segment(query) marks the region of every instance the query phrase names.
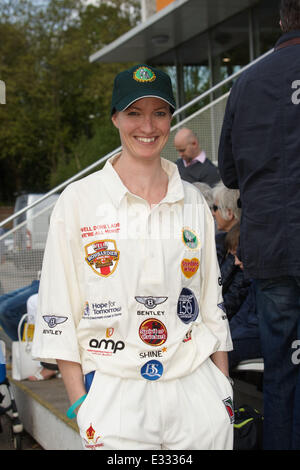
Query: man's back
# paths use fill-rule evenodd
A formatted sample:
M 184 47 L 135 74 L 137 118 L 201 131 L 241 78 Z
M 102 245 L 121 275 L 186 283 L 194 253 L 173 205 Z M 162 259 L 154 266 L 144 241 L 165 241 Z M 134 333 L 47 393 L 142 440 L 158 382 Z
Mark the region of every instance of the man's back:
M 222 179 L 226 186 L 240 189 L 242 205 L 241 246 L 245 270 L 252 278 L 266 278 L 284 275 L 300 275 L 300 158 L 300 44 L 282 47 L 254 66 L 240 78 L 233 88 L 228 104 L 219 148 L 219 167 Z M 300 30 L 283 35 L 277 44 L 278 47 L 289 40 L 300 37 Z

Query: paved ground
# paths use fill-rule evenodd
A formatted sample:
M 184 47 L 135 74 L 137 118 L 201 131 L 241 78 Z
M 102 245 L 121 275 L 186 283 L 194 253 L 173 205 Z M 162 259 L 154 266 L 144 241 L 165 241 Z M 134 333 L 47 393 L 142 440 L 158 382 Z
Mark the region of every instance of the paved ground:
M 9 418 L 5 415 L 0 417 L 2 429 L 2 431 L 0 434 L 0 450 L 16 450 L 14 444 L 11 427 L 11 422 Z M 21 450 L 43 450 L 37 442 L 27 433 L 23 432 L 20 442 L 21 446 Z

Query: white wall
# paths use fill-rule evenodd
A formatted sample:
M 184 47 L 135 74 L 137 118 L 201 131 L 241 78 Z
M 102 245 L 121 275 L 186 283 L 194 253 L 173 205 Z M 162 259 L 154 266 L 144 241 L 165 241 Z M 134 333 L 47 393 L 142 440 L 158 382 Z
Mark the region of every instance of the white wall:
M 141 17 L 143 22 L 145 21 L 151 16 L 156 13 L 156 0 L 140 0 L 141 2 Z

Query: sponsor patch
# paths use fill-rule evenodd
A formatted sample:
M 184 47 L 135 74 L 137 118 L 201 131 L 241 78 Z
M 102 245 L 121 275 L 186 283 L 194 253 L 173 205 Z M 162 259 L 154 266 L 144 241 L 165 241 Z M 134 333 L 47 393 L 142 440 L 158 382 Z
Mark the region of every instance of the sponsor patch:
M 140 352 L 139 355 L 140 359 L 144 359 L 157 358 L 162 358 L 165 353 L 167 352 L 167 348 L 165 347 L 162 348 L 157 350 L 158 349 L 153 350 L 145 351 Z
M 145 305 L 146 308 L 151 309 L 155 308 L 158 305 L 164 303 L 167 299 L 167 297 L 163 297 L 143 296 L 136 296 L 135 299 L 138 302 L 144 305 Z
M 234 423 L 234 412 L 233 403 L 231 397 L 227 397 L 226 399 L 222 400 L 225 406 L 227 412 L 229 416 L 231 424 L 232 423 Z
M 145 320 L 140 326 L 139 331 L 139 335 L 142 341 L 147 344 L 153 346 L 160 346 L 166 342 L 167 338 L 167 330 L 164 324 L 160 320 L 151 318 Z
M 184 275 L 189 279 L 196 274 L 200 264 L 199 260 L 196 258 L 192 258 L 194 259 L 183 259 L 181 263 L 181 269 Z
M 154 360 L 150 360 L 142 366 L 141 370 L 141 374 L 144 379 L 153 381 L 157 380 L 162 376 L 163 372 L 163 366 L 160 361 Z
M 46 323 L 47 323 L 50 329 L 43 328 L 43 334 L 46 335 L 50 335 L 59 336 L 62 334 L 62 330 L 56 329 L 56 326 L 67 321 L 68 317 L 65 317 L 53 315 L 47 315 L 43 316 L 43 318 Z
M 47 315 L 43 316 L 44 321 L 47 323 L 50 328 L 54 328 L 55 327 L 59 324 L 66 322 L 68 318 L 66 317 L 51 315 Z
M 112 336 L 114 332 L 114 328 L 107 328 L 106 331 L 106 338 L 108 338 Z
M 199 242 L 197 234 L 192 230 L 188 228 L 186 228 L 182 230 L 182 240 L 185 245 L 186 246 L 190 249 L 193 250 L 197 249 L 199 246 Z
M 183 288 L 179 297 L 177 307 L 177 314 L 181 321 L 186 324 L 196 320 L 199 314 L 199 307 L 198 302 L 194 294 L 191 290 L 187 288 Z
M 107 302 L 94 302 L 90 303 L 86 301 L 84 307 L 83 319 L 88 320 L 96 320 L 107 319 L 115 317 L 122 315 L 122 306 L 117 305 L 115 301 L 108 300 Z
M 152 82 L 156 79 L 156 75 L 155 74 L 150 68 L 143 66 L 144 67 L 140 67 L 134 72 L 133 77 L 136 81 L 145 83 L 146 82 Z
M 187 343 L 187 342 L 191 341 L 192 337 L 192 330 L 189 330 L 186 334 L 183 340 L 182 341 L 183 343 Z
M 105 445 L 101 442 L 98 441 L 102 438 L 101 437 L 100 435 L 96 436 L 96 432 L 91 423 L 90 426 L 86 431 L 85 434 L 86 439 L 85 437 L 84 439 L 85 447 L 88 449 L 95 449 L 101 447 L 102 447 Z
M 116 269 L 119 261 L 120 253 L 117 249 L 115 240 L 109 239 L 104 240 L 100 240 L 96 241 L 90 243 L 85 246 L 85 253 L 86 255 L 85 260 L 87 263 L 97 275 L 104 277 L 110 276 Z
M 88 351 L 95 355 L 107 356 L 111 356 L 119 351 L 123 350 L 125 348 L 125 344 L 122 340 L 115 341 L 111 338 L 114 332 L 114 328 L 106 328 L 106 337 L 99 340 L 96 338 L 92 338 L 89 342 L 89 347 Z

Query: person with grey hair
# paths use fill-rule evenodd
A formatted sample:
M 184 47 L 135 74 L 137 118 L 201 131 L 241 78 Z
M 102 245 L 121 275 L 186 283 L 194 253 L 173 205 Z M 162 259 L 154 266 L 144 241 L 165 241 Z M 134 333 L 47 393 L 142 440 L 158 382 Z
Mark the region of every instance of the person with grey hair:
M 221 182 L 216 186 L 212 189 L 213 199 L 213 214 L 216 221 L 218 231 L 227 232 L 238 222 L 240 221 L 241 215 L 241 210 L 239 207 L 239 201 L 240 195 L 239 190 L 235 190 L 229 189 Z
M 194 182 L 193 184 L 201 193 L 205 199 L 208 205 L 212 212 L 213 206 L 213 200 L 212 189 L 207 183 L 201 182 Z
M 229 253 L 226 247 L 226 238 L 228 233 L 235 229 L 239 223 L 241 216 L 241 210 L 238 206 L 239 202 L 239 191 L 227 189 L 221 181 L 212 191 L 213 197 L 213 213 L 216 223 L 217 232 L 215 237 L 216 243 L 217 255 L 221 274 L 220 281 L 222 285 L 223 305 L 229 320 L 239 309 L 246 296 L 249 283 L 245 283 L 243 272 L 235 266 L 235 260 L 233 255 Z

